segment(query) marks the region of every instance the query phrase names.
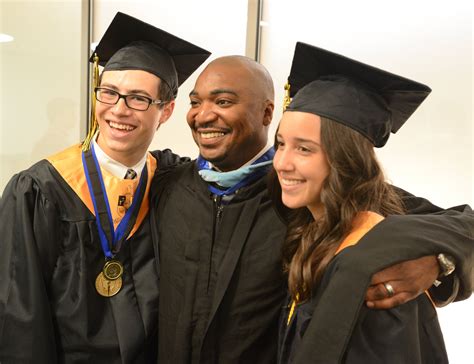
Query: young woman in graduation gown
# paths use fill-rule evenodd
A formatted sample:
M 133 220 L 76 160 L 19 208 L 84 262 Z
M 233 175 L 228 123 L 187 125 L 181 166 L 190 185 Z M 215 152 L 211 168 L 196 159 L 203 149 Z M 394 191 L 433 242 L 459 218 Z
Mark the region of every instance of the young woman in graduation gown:
M 274 176 L 270 184 L 274 198 L 289 226 L 283 249 L 285 271 L 288 275 L 289 299 L 283 310 L 280 326 L 278 363 L 447 363 L 448 359 L 435 309 L 428 292 L 412 301 L 390 310 L 370 310 L 363 304 L 364 294 L 371 277 L 377 270 L 413 256 L 414 252 L 435 253 L 449 249 L 436 243 L 427 243 L 422 247 L 404 244 L 402 231 L 400 245 L 385 247 L 382 239 L 376 244 L 357 244 L 362 237 L 377 231 L 377 225 L 385 219 L 390 220 L 403 213 L 407 207 L 402 204 L 403 192 L 387 183 L 375 155 L 374 146 L 380 147 L 385 144 L 391 131 L 398 129 L 428 94 L 430 90 L 425 86 L 311 46 L 299 43 L 297 49 L 312 53 L 318 62 L 312 64 L 307 56 L 295 71 L 295 59 L 289 81 L 301 82 L 302 66 L 324 68 L 322 76 L 310 69 L 310 79 L 304 81 L 283 115 L 275 140 Z M 388 101 L 382 91 L 392 87 L 393 91 Z M 393 294 L 393 287 L 388 282 L 385 286 L 389 294 Z M 329 60 L 333 63 L 329 68 L 320 66 Z M 403 117 L 396 113 L 403 109 Z M 419 231 L 429 236 L 430 231 Z M 367 75 L 361 81 L 360 74 Z

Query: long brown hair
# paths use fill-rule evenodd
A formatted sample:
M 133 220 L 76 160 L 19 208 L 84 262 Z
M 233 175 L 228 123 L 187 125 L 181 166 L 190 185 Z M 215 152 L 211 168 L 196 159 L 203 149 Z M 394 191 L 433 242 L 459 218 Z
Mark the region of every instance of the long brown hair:
M 281 201 L 281 189 L 275 173 L 271 179 L 270 191 L 276 204 L 284 214 L 288 224 L 287 234 L 283 247 L 283 264 L 288 276 L 289 291 L 293 298 L 303 302 L 311 296 L 311 289 L 318 283 L 344 237 L 350 232 L 352 223 L 357 213 L 363 211 L 372 211 L 385 216 L 392 214 L 403 214 L 403 205 L 392 186 L 385 181 L 385 177 L 376 157 L 373 144 L 361 134 L 337 122 L 321 117 L 321 143 L 329 165 L 329 174 L 322 185 L 321 200 L 324 210 L 321 218 L 316 221 L 306 207 L 290 211 L 284 208 Z

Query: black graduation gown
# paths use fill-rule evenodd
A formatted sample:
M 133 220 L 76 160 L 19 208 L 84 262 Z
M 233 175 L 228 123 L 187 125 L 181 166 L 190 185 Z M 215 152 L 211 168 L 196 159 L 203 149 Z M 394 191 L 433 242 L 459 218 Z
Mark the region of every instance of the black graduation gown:
M 448 363 L 448 359 L 442 333 L 437 318 L 436 310 L 426 294 L 421 295 L 417 298 L 405 304 L 389 310 L 372 310 L 363 305 L 360 310 L 349 338 L 343 353 L 336 355 L 332 352 L 334 344 L 330 336 L 320 339 L 319 353 L 312 349 L 311 354 L 300 355 L 308 346 L 317 344 L 309 339 L 303 343 L 303 338 L 309 326 L 314 313 L 330 316 L 337 323 L 337 313 L 344 310 L 352 301 L 331 301 L 331 307 L 322 305 L 320 301 L 327 298 L 324 293 L 334 276 L 338 274 L 340 265 L 339 260 L 344 258 L 344 252 L 339 255 L 329 264 L 321 282 L 310 300 L 296 307 L 290 322 L 287 321 L 290 305 L 284 305 L 280 320 L 279 343 L 279 364 L 295 363 L 298 354 L 300 363 L 344 363 L 351 364 L 368 363 L 401 364 L 405 363 L 416 364 L 439 364 Z M 325 306 L 328 311 L 320 312 L 315 310 L 323 310 Z M 359 264 L 367 264 L 363 260 Z
M 123 286 L 118 294 L 109 298 L 101 297 L 95 289 L 95 281 L 104 264 L 104 256 L 98 234 L 95 217 L 49 161 L 44 160 L 13 177 L 5 189 L 0 205 L 0 363 L 148 363 L 156 361 L 157 349 L 158 279 L 148 217 L 122 247 L 117 257 L 124 265 Z M 77 174 L 82 167 L 79 161 L 78 169 Z
M 442 252 L 453 255 L 457 262 L 456 275 L 461 277 L 461 284 L 450 285 L 448 280 L 444 290 L 454 288 L 456 299 L 469 296 L 472 291 L 472 261 L 474 254 L 474 216 L 468 206 L 463 206 L 464 214 L 460 215 L 451 210 L 452 218 L 446 219 L 438 214 L 427 216 L 390 216 L 370 230 L 357 245 L 347 248 L 332 261 L 311 301 L 301 306 L 297 314 L 301 316 L 289 326 L 280 322 L 280 355 L 281 363 L 389 363 L 448 363 L 445 348 L 435 311 L 425 294 L 413 301 L 388 311 L 369 310 L 363 304 L 366 290 L 373 274 L 390 265 L 406 260 Z M 389 234 L 398 237 L 395 244 L 383 243 Z M 400 230 L 400 223 L 408 221 Z M 417 211 L 417 205 L 412 205 L 413 211 Z
M 281 247 L 286 230 L 270 202 L 264 178 L 241 190 L 227 206 L 214 201 L 205 182 L 201 179 L 193 162 L 171 171 L 157 170 L 151 206 L 153 242 L 159 244 L 160 262 L 159 363 L 275 363 L 277 359 L 278 320 L 286 292 L 286 281 L 282 274 Z M 474 261 L 473 244 L 465 237 L 472 232 L 473 216 L 454 211 L 446 212 L 426 201 L 401 191 L 409 211 L 419 214 L 426 213 L 434 216 L 405 216 L 393 223 L 389 218 L 381 223 L 385 233 L 367 234 L 370 241 L 376 242 L 382 239 L 392 242 L 401 239 L 413 248 L 404 259 L 409 259 L 434 253 L 428 249 L 416 249 L 424 240 L 446 242 L 449 248 L 438 250 L 455 256 L 458 263 L 457 273 L 461 280 L 461 286 L 445 282 L 434 294 L 438 300 L 448 302 L 453 299 L 463 299 L 470 295 L 474 282 L 471 269 Z M 417 227 L 431 229 L 427 238 L 417 233 Z

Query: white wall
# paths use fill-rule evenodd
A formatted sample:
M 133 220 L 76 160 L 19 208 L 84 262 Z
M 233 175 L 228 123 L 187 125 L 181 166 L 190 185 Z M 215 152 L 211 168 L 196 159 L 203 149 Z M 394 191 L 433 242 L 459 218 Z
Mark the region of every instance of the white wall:
M 84 38 L 84 2 L 80 0 L 58 1 L 8 1 L 0 0 L 0 33 L 5 33 L 14 37 L 14 41 L 0 44 L 0 196 L 6 183 L 14 173 L 29 166 L 33 163 L 80 140 L 80 122 L 85 122 L 86 106 L 83 96 L 87 77 L 84 59 L 81 50 Z
M 429 85 L 434 91 L 397 134 L 391 136 L 386 147 L 377 151 L 390 179 L 397 185 L 444 207 L 467 203 L 474 207 L 474 151 L 473 147 L 474 131 L 472 126 L 473 106 L 473 83 L 472 2 L 467 0 L 439 1 L 419 1 L 399 0 L 395 2 L 361 0 L 355 1 L 315 1 L 293 0 L 289 3 L 276 0 L 265 0 L 264 21 L 261 61 L 273 75 L 277 92 L 277 114 L 274 120 L 274 129 L 281 114 L 281 102 L 283 95 L 283 88 L 289 73 L 296 41 L 303 41 L 356 59 Z M 467 301 L 453 304 L 438 311 L 444 334 L 451 363 L 472 363 L 472 337 L 470 333 L 474 324 L 474 298 Z

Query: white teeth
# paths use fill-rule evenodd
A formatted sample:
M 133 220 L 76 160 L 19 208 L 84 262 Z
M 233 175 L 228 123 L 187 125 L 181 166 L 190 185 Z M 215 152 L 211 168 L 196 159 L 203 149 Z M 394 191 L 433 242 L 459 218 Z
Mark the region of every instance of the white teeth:
M 290 186 L 300 184 L 304 182 L 302 180 L 288 179 L 282 178 L 281 180 L 282 184 Z
M 135 127 L 129 125 L 117 123 L 112 121 L 110 121 L 109 124 L 111 127 L 117 129 L 122 130 L 131 131 L 135 129 Z
M 201 132 L 200 134 L 203 139 L 207 139 L 220 137 L 225 135 L 225 133 L 221 132 L 204 132 L 206 133 Z

